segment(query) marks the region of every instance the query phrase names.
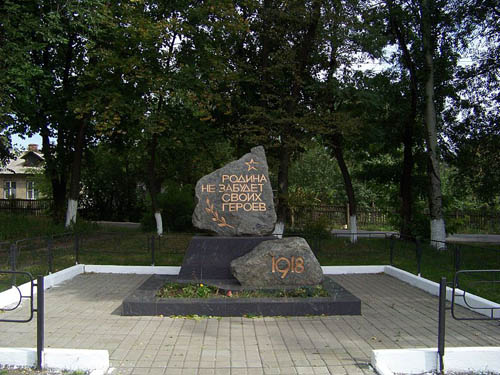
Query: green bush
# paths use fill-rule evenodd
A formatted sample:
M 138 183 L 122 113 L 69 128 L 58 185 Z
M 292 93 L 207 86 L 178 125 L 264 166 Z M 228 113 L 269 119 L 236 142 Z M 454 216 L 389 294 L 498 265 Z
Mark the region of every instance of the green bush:
M 302 229 L 302 231 L 306 237 L 312 237 L 316 238 L 325 239 L 330 237 L 330 223 L 328 217 L 324 216 L 321 216 L 315 220 L 311 220 L 306 223 Z
M 195 205 L 194 198 L 194 188 L 190 185 L 179 186 L 173 185 L 168 185 L 166 189 L 159 195 L 158 202 L 162 215 L 164 231 L 188 231 L 192 230 L 192 224 L 191 220 Z M 156 226 L 154 217 L 150 208 L 142 217 L 141 224 L 144 230 L 155 230 Z

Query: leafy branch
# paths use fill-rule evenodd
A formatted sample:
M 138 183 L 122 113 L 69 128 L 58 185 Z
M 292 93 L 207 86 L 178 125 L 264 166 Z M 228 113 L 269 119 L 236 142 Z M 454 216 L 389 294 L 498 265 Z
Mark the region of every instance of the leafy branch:
M 218 211 L 214 208 L 214 204 L 210 202 L 210 201 L 207 197 L 206 202 L 207 206 L 205 209 L 208 214 L 212 215 L 212 221 L 216 222 L 219 227 L 227 227 L 235 229 L 234 228 L 234 227 L 228 224 L 227 223 L 225 217 L 221 216 L 219 216 Z

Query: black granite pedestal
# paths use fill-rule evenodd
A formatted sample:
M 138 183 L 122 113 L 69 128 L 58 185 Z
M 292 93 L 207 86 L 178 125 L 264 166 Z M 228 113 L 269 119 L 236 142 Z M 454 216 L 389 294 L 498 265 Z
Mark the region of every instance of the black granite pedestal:
M 186 252 L 178 278 L 180 280 L 188 280 L 201 281 L 219 279 L 233 279 L 230 269 L 230 264 L 232 260 L 242 256 L 250 251 L 263 241 L 277 239 L 273 236 L 257 237 L 209 237 L 198 236 L 193 237 Z
M 148 316 L 161 315 L 165 316 L 184 315 L 217 316 L 296 316 L 319 315 L 361 315 L 361 301 L 337 283 L 329 276 L 324 276 L 323 287 L 329 292 L 329 297 L 287 298 L 231 298 L 227 297 L 211 298 L 156 298 L 156 292 L 167 282 L 177 282 L 177 276 L 153 275 L 122 302 L 122 315 L 133 316 Z M 231 281 L 220 281 L 221 284 L 231 285 Z
M 122 315 L 162 315 L 166 316 L 177 315 L 236 316 L 254 315 L 271 316 L 339 315 L 361 315 L 361 304 L 360 300 L 334 281 L 331 277 L 325 276 L 322 285 L 328 291 L 329 297 L 285 298 L 232 298 L 228 297 L 208 298 L 156 298 L 157 291 L 167 282 L 191 283 L 196 282 L 215 286 L 223 291 L 236 291 L 246 289 L 231 275 L 230 264 L 232 260 L 246 254 L 263 241 L 276 239 L 273 237 L 205 237 L 199 236 L 192 239 L 186 253 L 179 276 L 153 275 L 149 278 L 129 296 L 122 302 Z

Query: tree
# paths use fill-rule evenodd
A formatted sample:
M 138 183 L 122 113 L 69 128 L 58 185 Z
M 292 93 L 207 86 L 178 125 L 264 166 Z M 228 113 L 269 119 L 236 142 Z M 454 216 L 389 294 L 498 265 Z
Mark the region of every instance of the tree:
M 140 221 L 144 208 L 144 192 L 141 187 L 139 175 L 140 167 L 137 162 L 137 153 L 133 152 L 129 144 L 124 143 L 119 137 L 109 141 L 102 141 L 97 145 L 88 149 L 82 168 L 82 196 L 79 202 L 86 219 L 116 221 Z
M 413 147 L 415 143 L 414 137 L 419 99 L 418 92 L 418 87 L 417 64 L 414 57 L 410 51 L 408 43 L 412 36 L 406 34 L 411 32 L 409 29 L 404 27 L 402 19 L 403 15 L 401 8 L 396 8 L 392 0 L 387 0 L 386 5 L 388 9 L 389 29 L 401 52 L 402 64 L 408 73 L 409 83 L 408 82 L 409 92 L 410 108 L 406 120 L 403 125 L 403 165 L 400 180 L 400 212 L 401 218 L 400 233 L 404 236 L 412 236 L 413 208 L 412 178 L 414 163 Z
M 127 4 L 117 3 L 112 10 L 115 24 L 110 28 L 107 44 L 101 48 L 108 51 L 95 66 L 96 77 L 108 88 L 96 100 L 95 106 L 99 132 L 109 137 L 121 134 L 133 144 L 144 172 L 142 176 L 148 191 L 158 235 L 163 234 L 163 222 L 159 197 L 165 181 L 173 177 L 170 173 L 174 173 L 170 164 L 187 151 L 192 153 L 183 161 L 184 173 L 194 177 L 198 167 L 186 168 L 187 163 L 198 158 L 197 154 L 206 154 L 200 146 L 204 138 L 219 141 L 218 131 L 212 124 L 211 107 L 222 106 L 217 87 L 226 67 L 222 62 L 223 56 L 217 50 L 225 35 L 224 28 L 231 28 L 233 13 L 229 2 L 221 3 L 215 8 L 211 2 L 201 2 L 193 6 L 188 1 L 180 0 L 162 4 L 155 1 L 141 1 Z
M 496 2 L 488 0 L 473 0 L 465 3 L 461 9 L 460 20 L 463 28 L 468 36 L 468 47 L 465 51 L 465 65 L 460 68 L 454 82 L 456 93 L 447 109 L 446 121 L 447 125 L 445 133 L 451 146 L 451 150 L 447 155 L 447 161 L 457 168 L 459 177 L 456 182 L 461 188 L 465 182 L 477 198 L 491 207 L 497 206 L 499 201 L 500 161 L 497 150 L 500 144 L 500 134 L 498 124 L 500 120 L 500 98 L 498 94 L 500 87 L 500 26 L 498 22 L 499 11 Z
M 291 160 L 299 154 L 307 142 L 318 133 L 317 121 L 312 121 L 311 111 L 315 111 L 315 99 L 321 97 L 318 92 L 325 75 L 336 77 L 348 68 L 360 46 L 356 40 L 360 35 L 359 25 L 356 1 L 295 1 L 287 2 L 268 0 L 261 2 L 239 2 L 239 10 L 248 26 L 248 32 L 240 34 L 230 47 L 232 53 L 231 64 L 237 74 L 238 85 L 232 88 L 231 113 L 225 118 L 228 132 L 237 137 L 235 141 L 237 148 L 249 143 L 265 145 L 273 159 L 277 160 L 278 216 L 277 228 L 280 233 L 288 214 L 289 167 Z M 320 92 L 329 98 L 336 98 L 339 88 L 332 81 L 328 84 L 331 91 L 325 89 Z
M 427 145 L 428 157 L 429 193 L 429 201 L 431 221 L 431 244 L 436 248 L 441 249 L 445 247 L 446 236 L 446 232 L 442 209 L 442 204 L 441 181 L 437 148 L 437 120 L 435 100 L 435 85 L 434 76 L 435 72 L 434 63 L 434 51 L 435 45 L 432 34 L 432 12 L 435 11 L 433 0 L 423 0 L 420 5 L 421 15 L 421 29 L 424 59 L 425 83 L 425 103 L 424 120 L 427 131 L 426 141 Z
M 6 134 L 0 132 L 0 166 L 3 166 L 11 157 L 10 146 L 11 142 L 10 141 L 10 137 Z
M 91 110 L 88 99 L 92 97 L 91 91 L 96 89 L 95 83 L 86 75 L 93 61 L 89 52 L 102 25 L 106 21 L 105 14 L 106 6 L 102 0 L 80 1 L 69 1 L 62 4 L 56 1 L 25 1 L 21 3 L 6 0 L 1 3 L 0 12 L 2 16 L 2 41 L 0 54 L 4 62 L 0 85 L 7 98 L 8 109 L 2 109 L 2 113 L 7 122 L 17 132 L 30 134 L 41 133 L 47 175 L 51 180 L 54 204 L 54 215 L 58 220 L 62 220 L 69 182 L 70 186 L 66 226 L 76 221 L 76 203 L 78 199 L 81 159 L 91 132 Z M 56 144 L 51 143 L 51 139 L 56 139 Z
M 319 32 L 321 28 L 321 11 L 325 4 L 319 0 L 286 2 L 267 0 L 263 2 L 239 2 L 241 13 L 248 26 L 248 32 L 240 35 L 233 48 L 235 52 L 231 62 L 238 75 L 237 96 L 233 97 L 232 103 L 233 107 L 232 125 L 228 129 L 239 137 L 235 144 L 263 144 L 278 162 L 277 182 L 278 215 L 277 232 L 282 233 L 288 214 L 289 167 L 292 156 L 299 149 L 304 137 L 304 92 L 314 70 L 316 53 L 320 45 Z
M 326 8 L 321 38 L 322 48 L 320 52 L 318 70 L 323 73 L 312 75 L 313 82 L 308 91 L 308 105 L 311 109 L 308 117 L 313 124 L 312 131 L 319 133 L 337 161 L 343 180 L 349 208 L 349 228 L 352 234 L 351 241 L 357 242 L 357 203 L 351 174 L 345 159 L 345 148 L 354 146 L 356 142 L 350 141 L 356 137 L 363 125 L 359 109 L 360 97 L 357 92 L 363 92 L 362 85 L 364 75 L 352 67 L 356 61 L 380 55 L 383 44 L 376 33 L 370 33 L 366 30 L 372 28 L 371 21 L 366 19 L 362 11 L 361 3 L 357 1 L 331 2 Z
M 404 143 L 405 153 L 401 183 L 403 226 L 411 221 L 411 177 L 414 157 L 411 153 L 411 149 L 415 143 L 413 136 L 420 125 L 426 129 L 425 134 L 428 164 L 428 200 L 431 218 L 431 243 L 438 248 L 443 247 L 446 235 L 442 211 L 442 199 L 439 169 L 440 151 L 438 147 L 438 140 L 441 129 L 446 98 L 455 95 L 450 85 L 457 66 L 458 54 L 466 42 L 463 31 L 456 21 L 461 6 L 459 2 L 452 2 L 420 0 L 399 1 L 387 0 L 384 7 L 380 10 L 384 16 L 393 37 L 393 41 L 397 44 L 400 58 L 396 53 L 395 58 L 407 71 L 408 92 L 411 99 L 411 108 L 405 127 Z

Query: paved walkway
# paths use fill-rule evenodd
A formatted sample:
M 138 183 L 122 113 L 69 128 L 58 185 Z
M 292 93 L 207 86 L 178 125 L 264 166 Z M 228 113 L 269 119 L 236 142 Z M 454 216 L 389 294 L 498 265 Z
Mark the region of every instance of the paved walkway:
M 334 279 L 362 300 L 362 316 L 352 316 L 269 318 L 215 318 L 191 319 L 160 317 L 122 317 L 117 312 L 122 300 L 126 296 L 148 276 L 138 275 L 83 274 L 46 292 L 46 347 L 104 349 L 109 351 L 114 374 L 134 375 L 193 374 L 249 374 L 374 374 L 369 364 L 372 349 L 389 348 L 435 347 L 437 340 L 437 298 L 386 275 L 337 275 Z M 500 326 L 498 322 L 454 321 L 448 313 L 446 344 L 450 346 L 500 346 Z M 34 347 L 36 343 L 36 331 L 34 323 L 24 324 L 0 323 L 0 346 L 21 347 Z M 460 309 L 463 314 L 473 316 L 470 312 Z M 14 312 L 1 314 L 12 317 Z

